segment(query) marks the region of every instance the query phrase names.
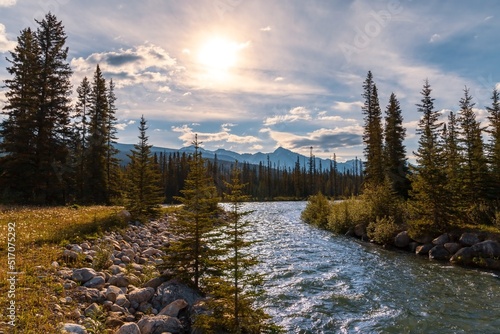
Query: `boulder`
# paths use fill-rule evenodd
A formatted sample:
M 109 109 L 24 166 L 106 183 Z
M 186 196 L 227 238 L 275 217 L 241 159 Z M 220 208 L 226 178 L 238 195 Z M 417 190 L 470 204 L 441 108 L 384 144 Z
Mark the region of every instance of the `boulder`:
M 62 258 L 63 260 L 67 262 L 73 262 L 77 261 L 78 257 L 79 257 L 78 253 L 75 252 L 71 250 L 66 249 L 63 251 Z
M 475 252 L 473 251 L 471 247 L 464 247 L 459 250 L 451 257 L 450 262 L 456 264 L 468 265 L 472 263 L 475 256 Z
M 109 278 L 108 282 L 111 286 L 112 285 L 119 287 L 126 287 L 128 286 L 130 282 L 128 278 L 125 275 L 121 274 L 117 274 L 119 275 L 114 275 Z
M 130 302 L 126 297 L 126 295 L 122 294 L 121 294 L 117 296 L 115 302 L 116 305 L 126 308 L 130 307 L 131 303 Z
M 85 283 L 84 284 L 85 287 L 94 288 L 100 289 L 104 287 L 106 282 L 104 277 L 100 276 L 95 276 L 90 280 Z
M 462 248 L 461 244 L 457 243 L 445 243 L 444 246 L 452 256 L 454 254 L 461 248 Z
M 171 334 L 175 334 L 184 333 L 184 329 L 180 321 L 176 318 L 163 315 L 157 316 L 147 316 L 142 318 L 137 324 L 142 334 L 161 334 L 165 332 L 170 332 Z
M 141 333 L 140 329 L 136 323 L 130 322 L 131 323 L 126 323 L 122 325 L 116 333 L 117 334 L 141 334 Z
M 62 333 L 71 334 L 87 334 L 86 328 L 83 326 L 78 324 L 68 323 L 64 323 L 62 327 Z
M 131 291 L 128 295 L 128 298 L 131 303 L 137 302 L 136 303 L 140 304 L 144 302 L 148 302 L 153 296 L 155 294 L 155 290 L 151 287 L 145 287 L 147 288 L 142 288 Z
M 410 236 L 409 238 L 408 233 L 407 231 L 403 231 L 399 233 L 398 233 L 394 239 L 394 245 L 397 247 L 402 248 L 406 248 L 409 244 L 411 241 Z
M 117 286 L 109 285 L 105 293 L 105 296 L 108 301 L 115 302 L 118 296 L 119 295 L 124 294 L 122 290 Z
M 462 234 L 459 240 L 460 243 L 466 246 L 471 246 L 475 244 L 481 242 L 477 233 L 471 233 L 467 232 Z
M 82 268 L 78 269 L 74 269 L 72 276 L 72 280 L 77 281 L 75 282 L 85 283 L 95 277 L 97 274 L 94 269 L 90 268 Z
M 167 281 L 166 277 L 160 276 L 152 279 L 151 279 L 143 284 L 142 287 L 151 287 L 156 290 L 161 284 Z
M 80 286 L 76 288 L 76 292 L 80 301 L 82 302 L 91 303 L 99 303 L 99 304 L 103 303 L 106 299 L 104 293 L 97 289 L 93 288 L 89 288 L 82 286 Z
M 431 243 L 426 243 L 428 244 L 421 245 L 416 247 L 415 253 L 419 255 L 428 255 L 430 250 L 435 246 Z
M 362 238 L 367 234 L 366 227 L 366 225 L 364 224 L 357 224 L 354 228 L 354 232 L 357 237 Z
M 178 317 L 180 311 L 181 311 L 190 305 L 183 299 L 178 299 L 163 308 L 158 314 L 159 315 L 165 315 L 173 317 Z
M 451 242 L 450 237 L 446 232 L 438 237 L 432 240 L 432 243 L 435 245 L 444 245 L 446 243 Z
M 162 284 L 157 288 L 156 293 L 152 300 L 153 307 L 158 310 L 162 309 L 166 306 L 178 299 L 183 299 L 191 306 L 198 300 L 202 298 L 200 293 L 179 281 L 175 279 L 173 279 Z
M 125 210 L 121 210 L 123 211 L 118 212 L 117 217 L 119 218 L 124 222 L 128 222 L 130 221 L 132 217 L 129 211 Z
M 98 304 L 97 303 L 93 303 L 87 307 L 84 312 L 85 316 L 88 317 L 97 316 L 100 312 L 101 310 Z
M 497 242 L 492 240 L 487 240 L 476 244 L 471 247 L 474 252 L 475 252 L 477 256 L 481 257 L 490 258 L 499 258 L 500 256 L 500 243 Z
M 414 241 L 413 241 L 409 243 L 408 248 L 410 252 L 415 253 L 417 248 L 420 244 L 418 242 Z
M 446 248 L 445 249 L 444 245 L 439 244 L 435 246 L 429 251 L 429 257 L 430 259 L 439 260 L 447 260 L 450 258 L 450 254 Z
M 422 235 L 418 236 L 412 236 L 412 239 L 421 244 L 425 244 L 432 243 L 433 237 L 429 235 Z

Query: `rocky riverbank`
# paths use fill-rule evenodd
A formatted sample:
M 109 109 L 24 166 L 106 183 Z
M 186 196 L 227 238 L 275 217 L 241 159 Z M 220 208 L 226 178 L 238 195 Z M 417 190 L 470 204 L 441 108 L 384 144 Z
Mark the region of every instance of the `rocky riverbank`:
M 168 275 L 158 272 L 157 265 L 162 263 L 165 249 L 174 236 L 169 233 L 168 225 L 173 216 L 168 216 L 162 219 L 145 224 L 137 223 L 129 223 L 129 227 L 124 232 L 110 232 L 98 240 L 68 245 L 63 252 L 61 260 L 52 264 L 57 270 L 66 297 L 60 298 L 54 306 L 54 311 L 73 321 L 60 324 L 62 333 L 102 333 L 104 329 L 109 329 L 110 333 L 129 334 L 191 333 L 192 315 L 204 311 L 202 295 Z M 76 268 L 61 267 L 62 263 L 82 263 L 82 259 L 87 266 Z M 129 213 L 122 212 L 123 219 L 129 219 Z
M 421 237 L 417 240 L 410 238 L 407 231 L 402 231 L 395 236 L 392 245 L 388 245 L 399 249 L 406 250 L 422 256 L 426 256 L 433 260 L 448 261 L 457 265 L 477 267 L 490 270 L 500 270 L 500 244 L 498 236 L 485 233 L 471 232 L 466 232 L 460 233 L 456 232 L 450 233 L 445 233 L 436 237 L 428 236 Z M 366 241 L 370 241 L 367 235 L 366 227 L 361 224 L 348 231 L 347 235 L 359 238 Z

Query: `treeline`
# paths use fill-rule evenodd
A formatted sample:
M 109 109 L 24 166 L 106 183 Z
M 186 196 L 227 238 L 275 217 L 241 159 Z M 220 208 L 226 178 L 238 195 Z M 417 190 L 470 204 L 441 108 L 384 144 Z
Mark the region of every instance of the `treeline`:
M 358 195 L 363 181 L 362 168 L 362 162 L 356 158 L 353 169 L 338 171 L 335 157 L 328 166 L 322 166 L 316 165 L 314 156 L 310 155 L 307 167 L 301 165 L 298 157 L 294 167 L 278 167 L 268 159 L 267 163 L 256 165 L 243 162 L 238 163 L 238 167 L 241 171 L 240 177 L 241 181 L 245 185 L 243 191 L 250 199 L 263 201 L 268 200 L 291 200 L 304 199 L 318 191 L 332 198 L 343 198 Z M 184 187 L 184 183 L 189 171 L 190 161 L 194 158 L 190 154 L 177 152 L 168 154 L 161 153 L 153 155 L 159 167 L 161 175 L 161 186 L 165 195 L 165 202 L 170 203 L 175 202 L 175 197 L 180 196 L 180 192 Z M 227 184 L 231 177 L 231 173 L 235 164 L 227 161 L 219 161 L 216 155 L 213 159 L 206 159 L 207 171 L 215 182 L 217 193 L 220 197 L 226 192 Z
M 413 238 L 425 235 L 434 234 L 468 226 L 500 224 L 500 108 L 499 93 L 495 87 L 492 91 L 491 105 L 486 107 L 489 123 L 485 127 L 476 118 L 475 104 L 467 86 L 459 102 L 460 108 L 457 113 L 450 111 L 446 116 L 433 106 L 435 99 L 431 96 L 432 88 L 426 79 L 421 92 L 421 102 L 415 106 L 421 115 L 417 130 L 419 137 L 417 152 L 413 152 L 416 157 L 416 165 L 409 166 L 404 145 L 405 133 L 400 105 L 394 93 L 390 97 L 384 120 L 380 106 L 377 88 L 370 71 L 363 84 L 364 141 L 366 162 L 362 196 L 358 199 L 344 202 L 340 205 L 327 206 L 325 197 L 320 196 L 314 197 L 303 216 L 305 220 L 341 233 L 359 224 L 368 227 L 369 237 L 382 242 L 388 240 L 399 230 L 407 229 Z

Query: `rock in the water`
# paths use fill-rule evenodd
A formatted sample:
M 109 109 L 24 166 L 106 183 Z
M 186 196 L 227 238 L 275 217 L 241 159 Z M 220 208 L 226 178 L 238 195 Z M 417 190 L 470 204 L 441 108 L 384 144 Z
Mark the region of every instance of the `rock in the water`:
M 441 260 L 447 260 L 450 258 L 450 254 L 446 248 L 445 249 L 444 245 L 435 245 L 429 252 L 429 257 L 430 259 Z
M 459 240 L 460 243 L 466 246 L 471 246 L 475 244 L 481 242 L 477 233 L 471 233 L 467 232 L 462 234 Z
M 457 243 L 445 243 L 444 246 L 452 256 L 454 254 L 461 248 L 462 248 L 461 244 Z
M 136 323 L 130 322 L 131 323 L 126 323 L 122 325 L 116 333 L 117 334 L 141 334 L 141 333 L 140 329 Z
M 428 255 L 430 250 L 435 246 L 431 243 L 427 243 L 429 244 L 426 244 L 418 246 L 417 247 L 415 252 L 419 255 Z
M 400 248 L 404 248 L 408 246 L 411 240 L 409 236 L 407 231 L 403 231 L 399 233 L 395 236 L 394 243 L 395 246 Z
M 149 301 L 153 296 L 155 294 L 155 290 L 151 287 L 147 287 L 145 288 L 137 289 L 132 291 L 128 294 L 128 298 L 131 303 L 135 302 L 139 304 Z
M 165 332 L 169 332 L 175 334 L 183 333 L 184 329 L 180 321 L 176 318 L 163 315 L 151 317 L 143 317 L 137 324 L 142 334 L 161 334 Z
M 475 256 L 475 252 L 473 251 L 471 247 L 464 247 L 459 250 L 451 257 L 450 262 L 456 264 L 460 264 L 467 265 L 472 263 Z
M 165 315 L 173 317 L 178 317 L 179 312 L 189 306 L 187 302 L 183 299 L 178 299 L 163 308 L 158 314 L 159 315 Z
M 422 235 L 418 236 L 414 236 L 412 237 L 413 239 L 414 240 L 421 244 L 425 244 L 432 243 L 433 237 L 429 235 Z
M 446 243 L 450 242 L 450 237 L 446 232 L 438 237 L 432 240 L 432 243 L 435 245 L 444 245 Z
M 79 268 L 81 269 L 76 269 L 73 271 L 72 278 L 75 282 L 85 283 L 95 277 L 97 274 L 94 269 L 90 268 Z
M 487 240 L 476 244 L 471 247 L 473 251 L 477 254 L 477 256 L 489 258 L 499 258 L 500 256 L 500 243 L 497 242 L 492 240 Z
M 84 284 L 85 287 L 94 288 L 100 289 L 104 287 L 106 282 L 103 276 L 95 276 L 90 280 L 85 283 Z
M 87 334 L 87 332 L 84 326 L 76 324 L 71 323 L 67 323 L 62 326 L 62 331 L 63 333 L 72 334 Z

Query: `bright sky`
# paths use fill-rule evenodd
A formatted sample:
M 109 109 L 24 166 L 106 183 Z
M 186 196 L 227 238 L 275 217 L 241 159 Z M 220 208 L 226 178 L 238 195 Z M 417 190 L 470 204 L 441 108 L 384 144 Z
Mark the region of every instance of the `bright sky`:
M 436 108 L 456 110 L 465 86 L 469 86 L 481 121 L 487 116 L 484 110 L 495 84 L 500 88 L 500 2 L 495 0 L 469 1 L 456 0 L 434 1 L 391 0 L 373 1 L 316 0 L 306 1 L 233 0 L 145 1 L 0 0 L 0 79 L 8 78 L 6 61 L 20 31 L 29 26 L 35 29 L 34 19 L 40 19 L 50 10 L 63 22 L 68 36 L 69 59 L 73 68 L 75 90 L 84 75 L 91 77 L 98 63 L 108 79 L 112 77 L 117 86 L 119 129 L 119 142 L 136 144 L 141 113 L 148 120 L 150 141 L 154 145 L 175 148 L 188 145 L 196 132 L 206 149 L 224 148 L 240 152 L 270 152 L 280 146 L 308 155 L 312 145 L 316 156 L 327 158 L 336 153 L 340 161 L 363 155 L 361 102 L 362 84 L 368 70 L 372 71 L 379 90 L 380 101 L 384 110 L 392 91 L 401 102 L 408 136 L 406 143 L 410 157 L 416 146 L 415 128 L 419 117 L 415 108 L 424 79 L 428 78 L 433 88 Z M 5 96 L 0 92 L 0 108 Z

